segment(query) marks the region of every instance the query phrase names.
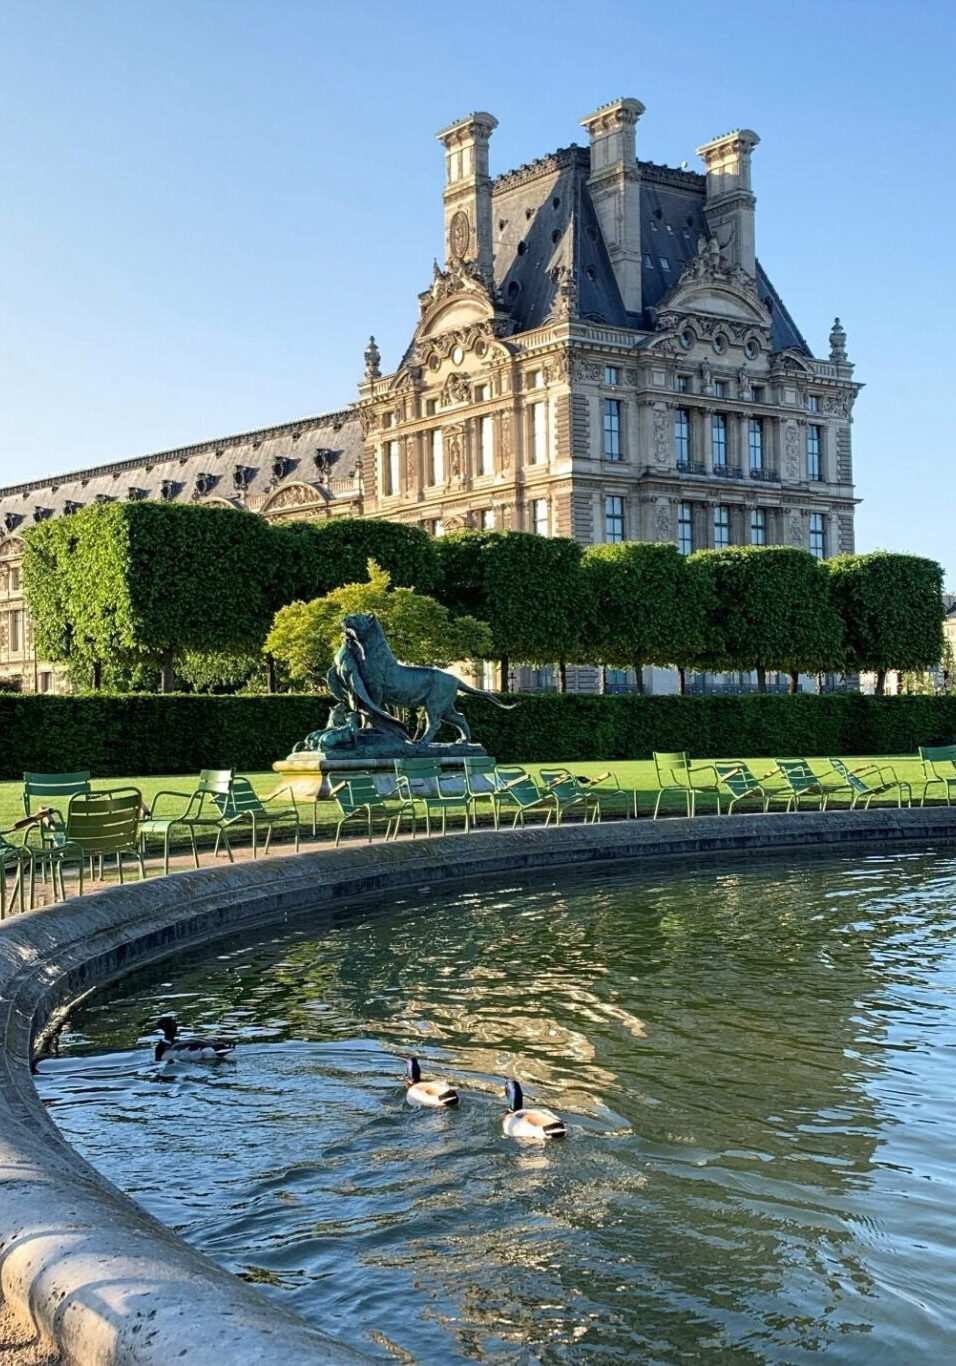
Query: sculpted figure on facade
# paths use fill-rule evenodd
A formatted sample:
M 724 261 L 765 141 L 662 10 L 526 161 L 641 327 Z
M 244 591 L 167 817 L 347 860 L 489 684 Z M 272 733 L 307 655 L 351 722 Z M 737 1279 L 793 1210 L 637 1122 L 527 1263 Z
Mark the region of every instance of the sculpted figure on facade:
M 787 477 L 794 482 L 799 476 L 799 435 L 796 423 L 788 420 L 785 430 L 785 462 Z
M 662 498 L 657 500 L 654 523 L 655 537 L 656 541 L 669 541 L 674 539 L 674 533 L 672 512 L 669 500 Z
M 670 454 L 670 445 L 668 414 L 666 409 L 658 406 L 653 409 L 654 443 L 654 458 L 656 463 L 662 467 L 669 464 Z

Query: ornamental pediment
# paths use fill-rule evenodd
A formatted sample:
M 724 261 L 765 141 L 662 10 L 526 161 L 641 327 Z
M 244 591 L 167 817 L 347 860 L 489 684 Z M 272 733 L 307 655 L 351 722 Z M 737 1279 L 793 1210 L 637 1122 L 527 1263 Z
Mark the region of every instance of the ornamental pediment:
M 445 272 L 435 262 L 432 286 L 419 295 L 420 317 L 415 336 L 416 342 L 452 331 L 461 331 L 479 325 L 490 325 L 497 335 L 508 329 L 508 319 L 492 286 L 473 263 L 459 261 L 451 264 Z
M 261 509 L 263 514 L 287 509 L 314 506 L 324 502 L 315 488 L 305 483 L 296 482 L 284 486 L 279 489 L 266 500 Z
M 20 559 L 24 554 L 25 548 L 23 540 L 19 537 L 14 536 L 0 541 L 0 559 Z

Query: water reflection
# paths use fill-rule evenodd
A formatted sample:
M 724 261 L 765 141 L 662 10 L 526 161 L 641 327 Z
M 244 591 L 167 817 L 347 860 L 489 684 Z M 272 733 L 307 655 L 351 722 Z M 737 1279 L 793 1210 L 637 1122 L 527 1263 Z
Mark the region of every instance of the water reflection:
M 401 904 L 315 938 L 303 927 L 274 941 L 238 944 L 132 979 L 89 1003 L 38 1080 L 62 1128 L 100 1168 L 214 1257 L 384 1359 L 572 1362 L 641 1360 L 801 1361 L 824 1349 L 850 1363 L 884 1352 L 938 1360 L 953 1326 L 954 1239 L 949 1227 L 953 1174 L 946 1128 L 956 1117 L 947 1077 L 955 1040 L 953 920 L 956 863 L 930 854 L 640 876 L 598 870 L 589 880 Z M 166 1008 L 196 1028 L 230 1027 L 244 1039 L 235 1068 L 193 1068 L 157 1087 L 146 1053 L 128 1049 Z M 513 1069 L 534 1099 L 561 1111 L 571 1136 L 561 1148 L 527 1152 L 500 1138 L 501 1076 Z M 464 1092 L 460 1114 L 412 1111 L 403 1104 L 398 1057 L 410 1049 Z

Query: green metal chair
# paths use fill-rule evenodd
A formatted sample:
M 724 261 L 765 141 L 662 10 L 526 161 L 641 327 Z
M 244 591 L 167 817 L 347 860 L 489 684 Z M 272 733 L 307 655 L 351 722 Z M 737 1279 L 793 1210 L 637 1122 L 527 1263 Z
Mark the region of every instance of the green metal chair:
M 350 819 L 362 819 L 366 820 L 369 844 L 373 837 L 373 817 L 378 816 L 386 820 L 385 840 L 391 837 L 397 838 L 404 814 L 410 814 L 413 839 L 417 833 L 417 823 L 415 803 L 400 796 L 397 807 L 379 793 L 371 774 L 365 771 L 329 775 L 330 790 L 329 795 L 336 805 L 340 815 L 335 834 L 335 847 L 339 845 L 342 829 Z
M 470 799 L 465 785 L 458 774 L 453 778 L 444 772 L 439 762 L 426 759 L 404 759 L 395 761 L 396 782 L 399 797 L 403 803 L 421 803 L 425 810 L 426 834 L 430 836 L 432 811 L 440 812 L 442 820 L 442 835 L 446 833 L 448 812 L 460 809 L 464 816 L 464 832 L 468 833 L 470 827 L 469 808 Z M 450 794 L 443 785 L 449 781 L 462 782 L 462 792 Z
M 222 818 L 222 828 L 217 833 L 214 856 L 218 854 L 219 843 L 225 830 L 230 829 L 247 820 L 251 825 L 252 845 L 252 857 L 256 858 L 259 827 L 265 827 L 266 832 L 263 853 L 268 854 L 273 826 L 283 820 L 292 819 L 296 853 L 300 847 L 300 823 L 298 809 L 290 787 L 284 785 L 261 799 L 247 778 L 236 775 L 233 780 L 228 793 L 213 793 L 213 801 Z M 277 800 L 288 793 L 288 801 L 269 810 L 267 804 Z
M 815 773 L 806 759 L 774 759 L 777 770 L 784 783 L 784 792 L 775 795 L 786 799 L 786 810 L 800 810 L 802 799 L 817 800 L 821 812 L 826 810 L 829 797 L 847 786 L 844 781 L 837 785 L 826 783 L 823 778 Z
M 625 817 L 631 813 L 631 795 L 622 790 L 615 776 L 608 772 L 594 779 L 582 778 L 575 775 L 567 768 L 544 769 L 540 771 L 540 777 L 545 786 L 557 796 L 559 805 L 559 824 L 566 809 L 579 805 L 584 808 L 584 819 L 593 822 L 603 820 L 604 812 L 616 810 Z
M 216 803 L 216 797 L 227 797 L 232 786 L 233 770 L 216 770 L 206 769 L 201 771 L 197 785 L 191 794 L 164 789 L 155 795 L 152 808 L 140 822 L 140 832 L 144 854 L 148 837 L 162 837 L 164 850 L 164 876 L 169 874 L 170 833 L 179 826 L 188 832 L 196 868 L 200 867 L 196 838 L 197 832 L 215 832 L 222 840 L 230 861 L 235 862 L 228 838 L 228 823 Z M 186 803 L 177 814 L 159 816 L 158 808 L 164 798 L 175 798 Z
M 828 762 L 832 769 L 843 781 L 851 796 L 850 807 L 852 811 L 862 800 L 864 809 L 868 809 L 873 797 L 896 790 L 897 806 L 902 808 L 904 791 L 907 807 L 912 806 L 912 789 L 909 783 L 900 779 L 894 766 L 885 764 L 873 763 L 852 769 L 840 758 L 828 758 Z
M 54 847 L 41 843 L 35 848 L 27 841 L 25 846 L 30 856 L 30 907 L 35 907 L 36 864 L 49 861 L 52 867 L 54 902 L 57 897 L 57 881 L 61 898 L 66 898 L 63 870 L 64 863 L 76 861 L 78 871 L 78 896 L 83 894 L 85 861 L 100 860 L 115 854 L 120 883 L 124 882 L 124 854 L 137 859 L 141 880 L 145 878 L 145 866 L 139 834 L 139 820 L 142 807 L 142 795 L 138 789 L 132 787 L 77 794 L 70 799 L 62 842 Z
M 745 763 L 723 763 L 717 762 L 715 767 L 720 785 L 729 795 L 727 814 L 732 814 L 737 804 L 751 798 L 761 800 L 763 812 L 767 813 L 773 794 L 765 790 L 762 783 Z M 718 797 L 718 815 L 720 810 Z
M 919 747 L 919 756 L 922 770 L 923 788 L 920 805 L 924 806 L 929 789 L 940 784 L 943 789 L 943 797 L 947 805 L 951 804 L 952 797 L 956 792 L 956 745 L 930 747 Z
M 9 871 L 14 871 L 14 878 L 9 897 L 9 904 L 12 909 L 18 898 L 20 912 L 24 911 L 25 868 L 29 863 L 29 855 L 22 844 L 16 844 L 6 838 L 17 830 L 17 825 L 10 830 L 0 832 L 0 919 L 5 917 L 8 904 L 8 889 L 7 876 Z
M 512 829 L 519 823 L 524 826 L 526 812 L 546 811 L 545 827 L 549 824 L 553 815 L 557 825 L 560 819 L 560 806 L 556 793 L 547 789 L 542 791 L 528 772 L 519 766 L 499 766 L 497 770 L 500 785 L 498 790 L 499 816 L 502 803 L 515 807 Z
M 42 809 L 44 818 L 40 826 L 42 844 L 55 847 L 64 842 L 65 820 L 62 809 L 75 794 L 91 792 L 91 775 L 89 771 L 77 771 L 66 773 L 24 772 L 22 798 L 25 817 L 32 818 Z M 91 877 L 94 868 L 91 863 Z
M 714 764 L 692 764 L 688 752 L 654 752 L 653 756 L 659 788 L 652 819 L 657 819 L 664 795 L 677 794 L 685 803 L 687 817 L 695 816 L 697 798 L 703 794 L 715 796 L 718 814 L 720 814 L 719 782 Z M 699 780 L 703 774 L 710 774 L 713 780 L 705 783 Z
M 500 783 L 497 773 L 497 764 L 494 758 L 486 756 L 463 758 L 465 791 L 472 823 L 477 825 L 477 803 L 487 801 L 489 804 L 495 829 L 499 829 L 500 805 L 498 795 Z

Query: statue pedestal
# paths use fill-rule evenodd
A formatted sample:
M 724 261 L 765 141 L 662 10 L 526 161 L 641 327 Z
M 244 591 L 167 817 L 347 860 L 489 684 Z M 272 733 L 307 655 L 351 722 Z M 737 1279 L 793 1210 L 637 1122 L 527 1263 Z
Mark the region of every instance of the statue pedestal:
M 393 757 L 336 757 L 316 752 L 300 752 L 273 763 L 273 770 L 289 778 L 295 796 L 310 800 L 327 797 L 332 786 L 351 772 L 369 772 L 373 777 L 377 790 L 385 797 L 395 789 L 395 758 L 429 759 L 462 776 L 443 778 L 442 790 L 447 796 L 465 791 L 461 764 L 465 757 L 488 757 L 484 747 L 477 744 L 456 743 L 416 747 L 409 745 Z M 429 794 L 425 784 L 417 782 L 413 785 L 420 796 Z M 339 775 L 330 783 L 329 775 Z

